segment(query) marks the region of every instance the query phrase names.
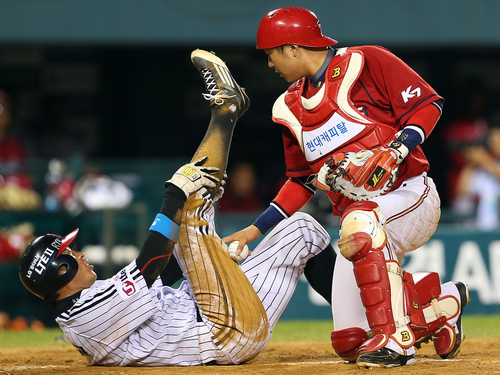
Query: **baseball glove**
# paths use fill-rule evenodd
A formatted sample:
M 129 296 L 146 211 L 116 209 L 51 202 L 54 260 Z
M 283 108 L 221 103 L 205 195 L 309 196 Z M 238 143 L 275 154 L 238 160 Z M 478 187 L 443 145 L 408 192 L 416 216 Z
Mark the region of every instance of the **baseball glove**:
M 345 196 L 355 201 L 361 201 L 370 199 L 387 193 L 394 184 L 397 178 L 397 172 L 400 163 L 403 159 L 398 151 L 392 148 L 387 148 L 386 147 L 370 150 L 364 150 L 356 153 L 352 152 L 344 152 L 329 158 L 320 170 L 313 181 L 313 185 L 322 190 L 332 192 L 339 192 Z

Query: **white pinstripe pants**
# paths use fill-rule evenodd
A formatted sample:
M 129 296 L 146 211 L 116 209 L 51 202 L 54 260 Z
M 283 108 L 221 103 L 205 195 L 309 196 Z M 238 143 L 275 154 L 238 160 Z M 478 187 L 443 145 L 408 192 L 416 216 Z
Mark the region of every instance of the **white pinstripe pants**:
M 330 236 L 320 224 L 308 214 L 299 212 L 280 222 L 261 242 L 253 252 L 241 266 L 254 288 L 263 304 L 268 316 L 270 333 L 269 340 L 276 324 L 293 294 L 299 278 L 303 273 L 307 260 L 318 254 L 330 244 Z
M 386 260 L 397 259 L 400 263 L 406 253 L 415 250 L 425 244 L 435 232 L 440 218 L 440 200 L 434 182 L 425 174 L 406 180 L 398 189 L 383 196 L 377 197 L 371 200 L 378 204 L 387 221 L 387 231 L 388 241 L 383 250 Z M 335 331 L 352 327 L 359 327 L 368 331 L 369 327 L 360 295 L 360 291 L 355 279 L 353 271 L 353 263 L 339 255 L 336 260 L 332 293 L 332 307 Z

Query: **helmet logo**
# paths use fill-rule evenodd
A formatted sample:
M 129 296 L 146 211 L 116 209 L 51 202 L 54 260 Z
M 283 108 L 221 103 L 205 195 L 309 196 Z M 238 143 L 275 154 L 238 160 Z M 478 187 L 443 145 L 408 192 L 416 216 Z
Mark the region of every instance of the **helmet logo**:
M 36 256 L 33 260 L 27 272 L 27 277 L 31 279 L 31 277 L 34 270 L 37 274 L 41 275 L 45 272 L 47 263 L 48 263 L 55 251 L 49 248 L 46 248 L 46 249 L 41 256 Z

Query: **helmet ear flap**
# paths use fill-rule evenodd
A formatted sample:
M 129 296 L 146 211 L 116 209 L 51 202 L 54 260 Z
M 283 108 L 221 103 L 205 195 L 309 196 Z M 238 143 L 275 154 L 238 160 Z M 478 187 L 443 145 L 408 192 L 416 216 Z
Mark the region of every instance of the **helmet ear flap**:
M 58 276 L 62 276 L 63 275 L 67 272 L 68 272 L 69 267 L 68 266 L 66 263 L 61 263 L 58 268 L 57 272 Z

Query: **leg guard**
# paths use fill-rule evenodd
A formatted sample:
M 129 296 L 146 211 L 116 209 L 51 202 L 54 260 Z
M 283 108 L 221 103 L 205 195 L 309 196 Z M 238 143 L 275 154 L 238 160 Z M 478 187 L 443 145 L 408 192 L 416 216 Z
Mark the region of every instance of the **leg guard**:
M 413 333 L 408 325 L 410 321 L 409 317 L 405 315 L 405 294 L 403 290 L 403 273 L 397 261 L 386 261 L 382 249 L 388 240 L 385 231 L 385 220 L 376 203 L 372 202 L 358 202 L 353 204 L 345 211 L 341 221 L 340 239 L 338 243 L 342 255 L 354 263 L 354 275 L 361 292 L 361 299 L 366 311 L 368 323 L 375 336 L 363 343 L 359 349 L 359 353 L 378 350 L 386 345 L 390 337 L 403 348 L 409 348 L 414 344 L 415 338 Z
M 350 362 L 355 362 L 357 358 L 357 351 L 360 345 L 364 342 L 369 338 L 367 333 L 363 329 L 355 327 L 355 328 L 346 329 L 332 332 L 331 337 L 332 342 L 332 346 L 336 353 L 343 359 Z
M 400 346 L 405 349 L 410 348 L 415 343 L 415 336 L 410 326 L 411 320 L 410 316 L 406 315 L 406 294 L 403 287 L 403 273 L 397 261 L 385 261 L 384 254 L 378 250 L 372 250 L 365 257 L 354 264 L 355 277 L 361 290 L 361 298 L 366 310 L 367 320 L 375 336 L 360 347 L 360 353 L 380 349 L 385 346 L 391 337 Z
M 468 292 L 466 286 L 463 299 L 460 303 L 454 296 L 449 295 L 441 296 L 441 287 L 438 274 L 433 272 L 418 272 L 413 275 L 416 280 L 416 290 L 420 298 L 421 308 L 425 317 L 426 327 L 417 333 L 417 347 L 420 347 L 421 343 L 429 341 L 432 337 L 437 354 L 444 358 L 451 352 L 457 343 L 457 339 L 455 329 L 447 322 L 451 319 L 457 316 L 468 302 Z

